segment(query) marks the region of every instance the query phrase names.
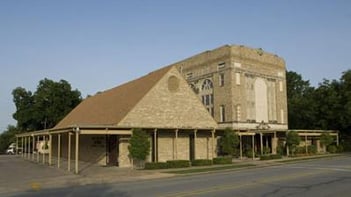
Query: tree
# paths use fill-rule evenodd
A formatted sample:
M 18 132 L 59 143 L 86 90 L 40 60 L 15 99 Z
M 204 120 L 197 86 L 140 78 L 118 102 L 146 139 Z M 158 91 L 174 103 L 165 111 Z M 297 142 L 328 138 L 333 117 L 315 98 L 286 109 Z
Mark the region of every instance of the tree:
M 290 152 L 294 153 L 296 149 L 296 146 L 300 144 L 300 140 L 301 140 L 297 132 L 293 131 L 288 131 L 286 138 L 287 153 L 289 154 L 289 149 L 290 151 Z
M 39 82 L 37 89 L 34 94 L 28 91 L 21 87 L 15 88 L 12 93 L 14 102 L 16 107 L 16 111 L 13 115 L 14 119 L 16 119 L 18 128 L 23 131 L 27 131 L 40 130 L 54 127 L 61 119 L 65 116 L 75 107 L 81 102 L 81 93 L 77 90 L 72 90 L 71 86 L 66 80 L 61 80 L 58 82 L 45 78 Z
M 320 140 L 320 144 L 326 147 L 327 147 L 331 144 L 332 144 L 334 140 L 332 136 L 328 133 L 323 133 L 322 135 L 321 133 Z
M 309 81 L 303 80 L 302 76 L 292 71 L 287 71 L 286 75 L 287 85 L 287 91 L 288 113 L 288 123 L 290 129 L 313 129 L 316 121 L 316 116 L 315 112 L 316 106 L 315 101 L 313 96 L 314 88 L 310 86 Z
M 8 125 L 7 129 L 2 133 L 0 135 L 0 153 L 4 153 L 10 144 L 15 142 L 15 136 L 18 132 L 17 128 L 16 127 L 12 125 Z
M 230 128 L 226 128 L 224 131 L 224 135 L 222 136 L 220 140 L 220 144 L 221 150 L 224 154 L 232 156 L 235 152 L 236 154 L 237 147 L 239 143 L 239 138 L 237 134 L 231 129 Z
M 132 159 L 136 160 L 138 163 L 138 164 L 142 163 L 143 164 L 146 158 L 150 153 L 150 144 L 149 137 L 146 132 L 140 129 L 133 129 L 132 133 L 132 137 L 130 139 L 129 143 L 130 145 L 128 147 L 129 153 Z

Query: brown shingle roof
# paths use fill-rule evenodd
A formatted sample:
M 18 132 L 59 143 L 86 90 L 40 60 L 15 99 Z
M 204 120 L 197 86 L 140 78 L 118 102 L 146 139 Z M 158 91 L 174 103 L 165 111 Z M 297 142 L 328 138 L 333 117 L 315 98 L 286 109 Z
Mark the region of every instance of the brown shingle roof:
M 160 79 L 173 67 L 169 66 L 150 73 L 147 75 L 135 80 L 129 82 L 117 87 L 105 91 L 94 96 L 88 98 L 83 101 L 75 108 L 63 119 L 54 127 L 56 129 L 68 127 L 75 125 L 115 125 L 119 123 L 129 112 Z

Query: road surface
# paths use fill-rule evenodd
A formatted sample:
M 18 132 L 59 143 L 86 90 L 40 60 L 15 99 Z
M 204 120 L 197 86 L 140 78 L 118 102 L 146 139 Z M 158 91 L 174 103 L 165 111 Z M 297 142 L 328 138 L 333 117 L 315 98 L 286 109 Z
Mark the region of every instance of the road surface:
M 36 191 L 30 191 L 18 194 L 14 196 L 117 196 L 123 196 L 127 197 L 132 196 L 157 196 L 162 197 L 185 196 L 279 196 L 351 196 L 351 155 L 344 155 L 344 156 L 304 161 L 293 163 L 288 163 L 281 165 L 233 171 L 220 172 L 197 175 L 180 176 L 171 178 L 123 183 L 79 186 L 56 189 Z

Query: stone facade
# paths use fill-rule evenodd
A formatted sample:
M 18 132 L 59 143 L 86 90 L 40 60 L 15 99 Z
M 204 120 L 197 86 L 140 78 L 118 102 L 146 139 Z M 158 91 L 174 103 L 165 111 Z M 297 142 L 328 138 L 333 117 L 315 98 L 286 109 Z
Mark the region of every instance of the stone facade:
M 207 108 L 222 128 L 229 127 L 240 130 L 255 129 L 262 121 L 269 124 L 272 129 L 287 129 L 287 103 L 286 92 L 285 63 L 283 59 L 273 54 L 267 53 L 260 49 L 253 49 L 242 46 L 231 46 L 227 45 L 216 49 L 202 53 L 173 64 L 182 74 L 194 91 L 203 102 Z M 212 90 L 207 90 L 205 84 L 211 82 Z M 213 96 L 206 96 L 212 94 Z
M 128 114 L 118 125 L 119 126 L 134 128 L 146 128 L 144 127 L 157 128 L 217 128 L 217 123 L 208 114 L 206 110 L 196 96 L 191 90 L 186 82 L 175 68 L 173 68 L 160 79 L 160 80 Z

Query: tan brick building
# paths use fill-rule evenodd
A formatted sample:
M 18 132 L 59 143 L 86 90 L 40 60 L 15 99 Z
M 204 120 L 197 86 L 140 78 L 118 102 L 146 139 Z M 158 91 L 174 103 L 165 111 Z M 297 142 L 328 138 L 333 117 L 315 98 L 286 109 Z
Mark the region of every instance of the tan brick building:
M 128 150 L 129 141 L 133 128 L 141 128 L 149 133 L 151 146 L 148 162 L 161 162 L 169 160 L 213 159 L 218 153 L 217 140 L 225 127 L 230 127 L 237 131 L 240 137 L 240 158 L 244 157 L 242 152 L 249 148 L 254 152 L 263 153 L 264 147 L 269 148 L 272 153 L 276 153 L 278 141 L 284 141 L 287 130 L 287 107 L 285 69 L 284 60 L 273 54 L 267 53 L 260 49 L 254 49 L 242 46 L 228 45 L 194 56 L 150 73 L 142 77 L 88 98 L 83 101 L 53 128 L 47 130 L 24 133 L 16 136 L 21 142 L 24 157 L 50 164 L 56 164 L 59 168 L 62 160 L 67 160 L 67 170 L 71 170 L 71 161 L 74 161 L 75 173 L 79 172 L 78 161 L 123 167 L 128 167 L 132 165 Z M 300 135 L 305 138 L 304 145 L 315 143 L 319 141 L 313 141 L 316 136 L 320 136 L 321 132 L 300 131 Z M 35 150 L 37 142 L 43 143 L 49 146 L 48 154 L 43 152 L 35 156 L 28 153 Z

